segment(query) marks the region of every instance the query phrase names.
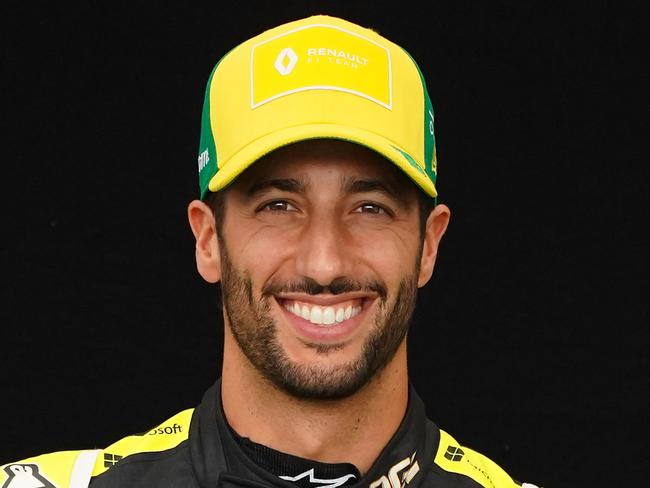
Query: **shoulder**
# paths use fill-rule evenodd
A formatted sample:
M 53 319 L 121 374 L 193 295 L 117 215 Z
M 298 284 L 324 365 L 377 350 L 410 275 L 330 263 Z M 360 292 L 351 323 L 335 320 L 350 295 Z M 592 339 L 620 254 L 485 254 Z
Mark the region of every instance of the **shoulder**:
M 179 446 L 187 439 L 193 410 L 189 409 L 177 414 L 145 433 L 128 436 L 117 441 L 104 449 L 54 452 L 40 455 L 4 465 L 0 467 L 0 488 L 40 487 L 47 488 L 87 488 L 93 479 L 110 471 L 118 462 L 139 454 L 167 452 Z
M 458 475 L 462 478 L 473 480 L 473 486 L 488 488 L 539 488 L 535 485 L 516 481 L 503 469 L 493 461 L 484 455 L 460 444 L 450 434 L 440 429 L 440 440 L 434 461 L 436 467 L 446 473 Z

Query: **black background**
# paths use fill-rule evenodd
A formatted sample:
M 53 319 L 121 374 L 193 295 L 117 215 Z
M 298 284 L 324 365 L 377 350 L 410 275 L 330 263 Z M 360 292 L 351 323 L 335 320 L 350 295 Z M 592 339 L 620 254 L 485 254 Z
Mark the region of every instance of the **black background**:
M 169 2 L 4 3 L 2 42 L 2 307 L 0 463 L 55 450 L 102 447 L 131 432 L 142 431 L 182 409 L 193 406 L 220 373 L 221 323 L 214 287 L 204 284 L 195 269 L 192 238 L 185 216 L 187 203 L 197 195 L 196 160 L 204 86 L 215 62 L 234 45 L 278 23 L 315 13 L 338 15 L 373 28 L 405 47 L 417 60 L 426 78 L 436 114 L 441 201 L 451 206 L 452 218 L 431 283 L 422 291 L 410 339 L 411 379 L 427 402 L 430 417 L 461 442 L 487 454 L 517 478 L 551 487 L 622 486 L 643 479 L 648 457 L 648 244 L 647 157 L 638 139 L 647 140 L 640 93 L 647 91 L 646 63 L 637 57 L 646 23 L 639 8 L 619 2 L 499 1 L 485 2 L 273 2 L 209 3 Z

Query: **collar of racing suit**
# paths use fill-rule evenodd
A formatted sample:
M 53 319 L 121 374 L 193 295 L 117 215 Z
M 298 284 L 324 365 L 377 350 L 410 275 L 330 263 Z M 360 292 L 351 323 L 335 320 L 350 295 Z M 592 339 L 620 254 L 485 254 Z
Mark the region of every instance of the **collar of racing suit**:
M 201 487 L 236 488 L 295 488 L 295 485 L 263 469 L 251 460 L 234 438 L 226 422 L 221 405 L 220 380 L 205 393 L 201 403 L 194 412 L 190 428 L 189 443 L 191 460 L 197 479 Z M 409 401 L 406 413 L 398 429 L 366 474 L 350 487 L 389 488 L 417 488 L 425 473 L 430 471 L 440 439 L 439 429 L 426 417 L 424 405 L 411 384 L 409 390 Z M 314 488 L 336 488 L 331 485 L 314 484 Z

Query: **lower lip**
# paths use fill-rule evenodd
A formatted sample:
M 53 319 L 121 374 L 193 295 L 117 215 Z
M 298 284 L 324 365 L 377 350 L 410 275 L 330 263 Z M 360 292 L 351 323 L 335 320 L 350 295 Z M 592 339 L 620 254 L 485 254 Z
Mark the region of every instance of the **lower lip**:
M 278 303 L 279 307 L 288 321 L 297 332 L 300 338 L 309 343 L 323 343 L 332 344 L 344 342 L 350 339 L 365 317 L 372 301 L 364 298 L 361 311 L 355 316 L 341 322 L 328 325 L 316 325 L 288 311 L 282 304 Z

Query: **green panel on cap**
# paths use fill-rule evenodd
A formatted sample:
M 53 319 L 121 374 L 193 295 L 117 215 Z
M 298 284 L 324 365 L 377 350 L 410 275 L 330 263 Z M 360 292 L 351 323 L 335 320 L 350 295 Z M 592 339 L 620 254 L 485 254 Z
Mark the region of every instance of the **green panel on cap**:
M 210 90 L 213 76 L 218 65 L 217 63 L 208 80 L 205 95 L 201 120 L 201 129 L 198 160 L 200 195 L 202 200 L 209 191 L 208 186 L 209 182 L 218 170 L 216 148 L 211 126 L 210 109 Z
M 434 122 L 435 118 L 431 101 L 425 85 L 422 79 L 425 98 L 425 125 L 424 130 L 425 152 L 425 169 L 435 186 L 437 175 L 437 168 L 435 140 Z
M 424 100 L 424 153 L 425 171 L 435 186 L 437 176 L 437 166 L 435 140 L 434 122 L 435 118 L 432 104 L 428 92 L 423 74 L 414 58 L 407 51 L 402 48 L 411 59 L 417 69 L 422 85 Z

